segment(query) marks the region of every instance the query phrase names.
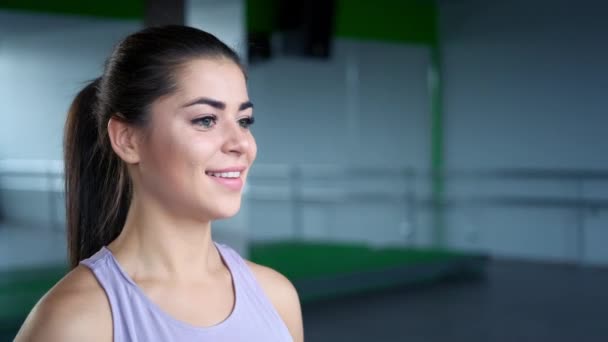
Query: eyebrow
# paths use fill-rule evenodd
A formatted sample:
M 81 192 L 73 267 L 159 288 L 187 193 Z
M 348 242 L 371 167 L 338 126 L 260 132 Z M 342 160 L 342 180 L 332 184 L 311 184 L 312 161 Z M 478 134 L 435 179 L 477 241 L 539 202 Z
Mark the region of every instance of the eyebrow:
M 208 98 L 204 97 L 202 97 L 194 100 L 182 106 L 185 107 L 183 108 L 195 105 L 208 105 L 217 109 L 221 110 L 225 110 L 226 106 L 226 103 Z M 253 103 L 249 101 L 240 104 L 239 109 L 239 111 L 242 111 L 246 109 L 253 108 Z

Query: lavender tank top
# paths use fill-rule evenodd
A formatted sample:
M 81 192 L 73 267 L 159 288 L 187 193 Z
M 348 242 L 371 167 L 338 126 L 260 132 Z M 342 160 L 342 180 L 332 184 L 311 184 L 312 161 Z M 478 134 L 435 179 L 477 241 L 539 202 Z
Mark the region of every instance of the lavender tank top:
M 103 247 L 91 257 L 79 262 L 90 268 L 106 293 L 111 307 L 115 342 L 135 342 L 178 341 L 182 342 L 197 341 L 293 341 L 285 324 L 258 283 L 249 267 L 236 251 L 226 245 L 214 243 L 230 271 L 235 289 L 235 305 L 230 315 L 222 322 L 210 327 L 197 327 L 176 319 L 164 311 L 150 300 L 136 283 L 123 270 L 108 248 Z

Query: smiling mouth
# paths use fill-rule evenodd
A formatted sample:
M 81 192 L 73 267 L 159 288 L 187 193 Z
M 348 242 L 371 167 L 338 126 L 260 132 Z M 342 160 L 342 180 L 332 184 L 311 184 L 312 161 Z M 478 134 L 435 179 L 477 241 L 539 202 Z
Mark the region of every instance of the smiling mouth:
M 217 183 L 223 186 L 232 191 L 238 191 L 242 190 L 244 184 L 244 180 L 241 176 L 244 170 L 236 170 L 238 171 L 230 170 L 221 172 L 219 171 L 206 171 L 205 174 L 207 175 Z

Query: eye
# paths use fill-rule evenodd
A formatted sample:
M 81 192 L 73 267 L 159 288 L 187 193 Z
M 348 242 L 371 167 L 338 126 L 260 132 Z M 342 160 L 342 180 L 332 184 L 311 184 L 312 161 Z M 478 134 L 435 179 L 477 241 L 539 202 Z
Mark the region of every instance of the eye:
M 202 127 L 207 129 L 212 127 L 216 124 L 217 120 L 216 116 L 211 115 L 210 116 L 206 116 L 194 119 L 191 121 L 194 125 Z
M 239 125 L 244 128 L 248 129 L 251 125 L 253 125 L 255 121 L 254 117 L 247 117 L 239 120 Z

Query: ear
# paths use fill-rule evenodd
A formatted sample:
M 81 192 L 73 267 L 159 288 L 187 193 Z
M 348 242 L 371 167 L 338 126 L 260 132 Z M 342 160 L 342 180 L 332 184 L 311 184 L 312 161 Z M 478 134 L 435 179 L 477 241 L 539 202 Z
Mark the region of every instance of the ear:
M 121 159 L 127 163 L 132 164 L 138 163 L 140 160 L 140 154 L 138 142 L 138 135 L 134 126 L 127 123 L 125 121 L 113 116 L 108 122 L 107 128 L 111 144 L 113 149 Z

